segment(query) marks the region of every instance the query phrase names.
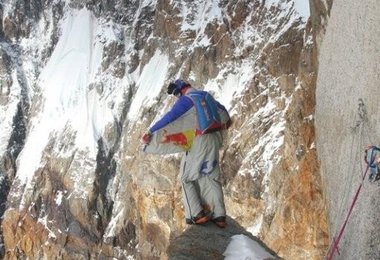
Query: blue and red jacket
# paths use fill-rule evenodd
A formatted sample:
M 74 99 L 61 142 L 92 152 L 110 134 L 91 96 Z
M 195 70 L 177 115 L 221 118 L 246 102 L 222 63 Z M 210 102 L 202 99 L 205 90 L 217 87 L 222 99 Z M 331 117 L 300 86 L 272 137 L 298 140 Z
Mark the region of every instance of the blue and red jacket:
M 150 128 L 150 132 L 153 133 L 158 130 L 164 127 L 170 123 L 175 121 L 177 119 L 183 115 L 194 106 L 194 104 L 190 97 L 189 97 L 185 95 L 181 95 L 177 100 L 170 111 L 168 112 L 158 121 Z M 221 110 L 227 111 L 223 105 L 216 101 L 218 108 L 223 109 Z M 198 91 L 197 89 L 197 92 L 208 93 L 205 91 Z

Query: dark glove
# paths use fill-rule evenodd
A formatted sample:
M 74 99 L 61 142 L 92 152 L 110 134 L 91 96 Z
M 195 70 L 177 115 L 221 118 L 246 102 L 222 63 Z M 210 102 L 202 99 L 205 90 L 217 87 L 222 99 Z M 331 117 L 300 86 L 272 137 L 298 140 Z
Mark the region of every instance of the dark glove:
M 152 134 L 149 132 L 148 132 L 144 134 L 141 140 L 142 143 L 145 144 L 149 144 L 151 140 Z
M 224 129 L 229 129 L 232 124 L 232 120 L 230 118 L 225 124 L 223 128 Z

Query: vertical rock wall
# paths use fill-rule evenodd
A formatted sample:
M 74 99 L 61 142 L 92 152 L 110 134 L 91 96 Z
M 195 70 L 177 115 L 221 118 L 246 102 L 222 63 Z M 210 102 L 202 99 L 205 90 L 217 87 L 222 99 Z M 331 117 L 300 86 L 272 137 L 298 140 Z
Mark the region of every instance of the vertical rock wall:
M 367 144 L 378 145 L 380 136 L 379 86 L 380 78 L 380 7 L 378 1 L 370 0 L 365 2 L 336 0 L 333 5 L 325 36 L 322 45 L 319 58 L 320 62 L 316 94 L 316 127 L 318 152 L 326 195 L 330 227 L 330 241 L 340 231 L 355 193 L 358 189 L 365 169 L 363 161 L 364 151 Z M 340 256 L 335 252 L 335 259 L 380 259 L 380 202 L 378 198 L 380 187 L 378 183 L 370 183 L 365 179 L 362 189 L 339 245 Z M 362 101 L 365 106 L 359 108 Z

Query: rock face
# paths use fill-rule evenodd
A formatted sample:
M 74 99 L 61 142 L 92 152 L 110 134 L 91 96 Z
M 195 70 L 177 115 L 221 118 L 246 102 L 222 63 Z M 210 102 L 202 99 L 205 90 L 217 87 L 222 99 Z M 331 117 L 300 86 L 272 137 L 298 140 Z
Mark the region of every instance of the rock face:
M 185 226 L 178 179 L 179 155 L 159 156 L 142 154 L 139 139 L 141 135 L 174 101 L 165 94 L 166 83 L 179 76 L 187 79 L 195 86 L 212 91 L 217 99 L 227 106 L 233 117 L 233 127 L 225 138 L 225 146 L 221 152 L 224 188 L 228 214 L 231 218 L 231 230 L 215 231 L 222 242 L 216 244 L 215 251 L 219 258 L 231 235 L 246 229 L 261 240 L 278 255 L 287 259 L 319 259 L 324 256 L 328 243 L 328 231 L 323 192 L 316 152 L 314 126 L 315 88 L 318 65 L 317 56 L 331 2 L 312 1 L 310 19 L 301 16 L 293 1 L 167 1 L 85 1 L 68 1 L 3 1 L 0 62 L 0 102 L 1 114 L 0 149 L 1 199 L 3 254 L 5 259 L 29 258 L 34 259 L 106 259 L 110 257 L 121 259 L 165 259 L 181 253 L 182 246 L 199 227 L 194 227 L 184 232 Z
M 367 1 L 364 5 L 354 1 L 344 1 L 336 0 L 332 8 L 331 15 L 321 49 L 317 88 L 316 122 L 318 153 L 321 163 L 321 171 L 325 185 L 330 227 L 330 237 L 336 237 L 340 231 L 354 197 L 362 180 L 365 169 L 363 159 L 365 147 L 369 144 L 378 145 L 379 129 L 379 97 L 375 94 L 378 90 L 380 77 L 378 71 L 380 64 L 379 43 L 380 39 L 379 17 L 380 7 L 376 1 Z M 379 185 L 369 183 L 366 177 L 362 189 L 339 245 L 340 256 L 335 252 L 335 259 L 380 259 L 379 211 L 380 207 L 378 197 Z
M 173 239 L 167 250 L 168 258 L 173 260 L 178 259 L 188 260 L 195 259 L 224 259 L 224 251 L 227 247 L 233 235 L 242 234 L 247 236 L 256 241 L 268 251 L 273 257 L 271 258 L 267 258 L 267 260 L 274 259 L 279 259 L 277 255 L 256 239 L 235 221 L 231 219 L 227 219 L 229 224 L 225 229 L 221 229 L 212 223 L 208 223 L 203 226 L 192 226 L 185 231 L 179 236 Z M 206 243 L 207 247 L 204 247 Z

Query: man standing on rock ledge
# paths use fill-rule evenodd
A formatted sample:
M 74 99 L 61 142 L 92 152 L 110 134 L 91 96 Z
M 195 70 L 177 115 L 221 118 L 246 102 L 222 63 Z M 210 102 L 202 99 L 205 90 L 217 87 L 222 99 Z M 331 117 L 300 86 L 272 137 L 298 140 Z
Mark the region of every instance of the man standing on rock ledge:
M 203 224 L 211 220 L 220 228 L 226 227 L 226 213 L 222 188 L 219 178 L 220 173 L 219 158 L 219 151 L 222 145 L 222 139 L 221 130 L 228 128 L 231 124 L 231 120 L 225 107 L 215 100 L 208 92 L 197 90 L 188 83 L 179 79 L 169 85 L 166 93 L 175 95 L 178 99 L 169 112 L 156 122 L 143 137 L 141 141 L 145 144 L 144 151 L 146 152 L 166 154 L 181 151 L 185 152 L 181 162 L 180 175 L 181 173 L 182 194 L 185 211 L 186 224 Z

